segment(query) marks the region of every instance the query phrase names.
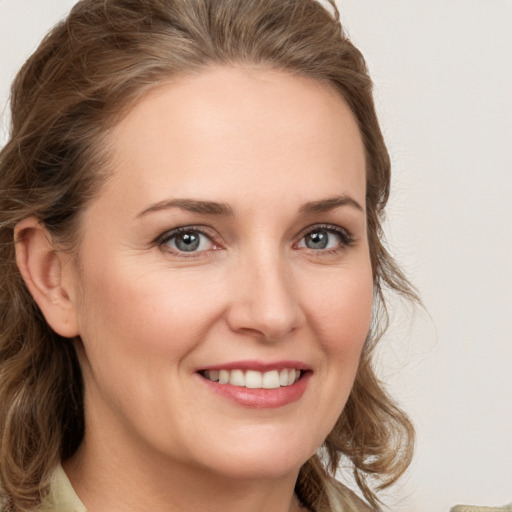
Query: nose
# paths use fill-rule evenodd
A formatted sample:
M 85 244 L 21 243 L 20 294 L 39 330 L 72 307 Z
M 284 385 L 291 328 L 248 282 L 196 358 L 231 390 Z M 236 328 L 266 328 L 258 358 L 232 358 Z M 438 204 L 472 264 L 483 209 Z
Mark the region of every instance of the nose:
M 298 296 L 297 284 L 294 279 L 292 271 L 277 255 L 271 256 L 252 257 L 243 264 L 238 265 L 237 271 L 232 274 L 232 298 L 227 316 L 228 323 L 232 330 L 254 336 L 269 342 L 279 341 L 301 326 L 305 317 Z

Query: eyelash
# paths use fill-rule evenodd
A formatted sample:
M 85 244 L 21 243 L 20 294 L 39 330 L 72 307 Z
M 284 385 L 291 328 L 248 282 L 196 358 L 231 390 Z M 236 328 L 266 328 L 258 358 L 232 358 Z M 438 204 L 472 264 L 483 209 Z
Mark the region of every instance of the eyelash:
M 339 246 L 331 249 L 327 249 L 319 250 L 309 249 L 309 252 L 317 256 L 336 254 L 350 247 L 354 244 L 355 240 L 351 233 L 347 230 L 336 225 L 328 224 L 316 224 L 304 229 L 299 238 L 299 243 L 307 236 L 321 231 L 337 235 L 339 238 Z
M 196 233 L 205 237 L 215 246 L 219 246 L 214 237 L 202 227 L 190 225 L 176 228 L 163 234 L 156 239 L 155 243 L 161 250 L 182 258 L 195 258 L 199 257 L 204 253 L 215 249 L 210 249 L 199 251 L 190 251 L 189 253 L 163 246 L 182 234 Z M 335 254 L 346 249 L 354 244 L 355 240 L 348 230 L 335 225 L 327 224 L 315 224 L 303 230 L 299 237 L 299 241 L 294 244 L 294 248 L 307 236 L 317 232 L 323 231 L 328 233 L 337 235 L 339 238 L 339 246 L 331 249 L 318 249 L 318 250 L 306 248 L 310 253 L 319 256 L 329 254 Z
M 192 251 L 188 253 L 186 251 L 182 251 L 170 248 L 171 247 L 164 248 L 164 245 L 183 234 L 195 233 L 206 237 L 214 246 L 218 246 L 213 236 L 201 227 L 190 225 L 192 226 L 185 226 L 176 228 L 163 234 L 157 238 L 156 243 L 163 251 L 182 258 L 196 258 L 200 256 L 205 252 L 208 252 L 216 249 L 209 249 L 205 251 Z

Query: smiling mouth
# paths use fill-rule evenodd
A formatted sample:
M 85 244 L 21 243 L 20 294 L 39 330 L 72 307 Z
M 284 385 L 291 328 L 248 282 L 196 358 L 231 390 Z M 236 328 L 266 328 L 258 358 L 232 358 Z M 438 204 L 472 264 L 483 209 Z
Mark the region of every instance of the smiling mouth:
M 250 389 L 273 389 L 290 386 L 294 384 L 300 379 L 304 372 L 302 370 L 291 368 L 285 368 L 277 371 L 277 369 L 264 372 L 253 370 L 244 370 L 238 369 L 226 370 L 206 370 L 199 372 L 205 379 L 222 384 L 229 384 L 233 386 L 243 387 Z

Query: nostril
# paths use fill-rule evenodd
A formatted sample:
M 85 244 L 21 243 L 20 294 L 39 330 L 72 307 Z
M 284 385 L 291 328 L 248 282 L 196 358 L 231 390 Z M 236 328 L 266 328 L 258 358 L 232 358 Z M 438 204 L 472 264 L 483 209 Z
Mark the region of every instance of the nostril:
M 242 304 L 233 305 L 228 316 L 228 322 L 234 331 L 261 338 L 264 341 L 271 343 L 279 342 L 300 326 L 301 322 L 301 312 L 295 307 L 268 309 L 268 304 Z

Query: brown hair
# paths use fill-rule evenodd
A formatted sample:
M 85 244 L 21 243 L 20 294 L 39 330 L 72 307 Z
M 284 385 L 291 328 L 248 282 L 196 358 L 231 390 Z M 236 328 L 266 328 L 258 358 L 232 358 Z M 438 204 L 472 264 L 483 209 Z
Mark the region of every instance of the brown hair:
M 334 1 L 330 0 L 331 12 L 315 0 L 83 0 L 77 3 L 66 20 L 56 26 L 22 68 L 11 89 L 12 125 L 9 141 L 0 154 L 0 347 L 0 497 L 14 510 L 33 510 L 47 490 L 48 480 L 57 463 L 73 454 L 82 440 L 84 425 L 81 374 L 72 343 L 52 332 L 27 290 L 15 264 L 14 227 L 20 220 L 33 215 L 41 220 L 57 242 L 69 248 L 76 244 L 80 214 L 107 174 L 108 151 L 101 145 L 106 133 L 141 95 L 176 73 L 191 73 L 213 64 L 252 64 L 284 70 L 334 85 L 356 116 L 366 151 L 367 171 L 367 218 L 375 294 L 374 324 L 366 342 L 354 386 L 345 408 L 324 444 L 324 456 L 315 455 L 303 465 L 297 483 L 297 494 L 314 510 L 364 510 L 363 505 L 332 476 L 342 459 L 350 463 L 357 483 L 369 503 L 378 508 L 375 490 L 392 484 L 408 466 L 412 455 L 413 429 L 407 417 L 392 401 L 374 373 L 371 360 L 373 349 L 387 321 L 383 291 L 386 287 L 414 300 L 414 292 L 382 244 L 381 219 L 390 188 L 390 162 L 373 105 L 372 84 L 362 55 L 344 35 Z

